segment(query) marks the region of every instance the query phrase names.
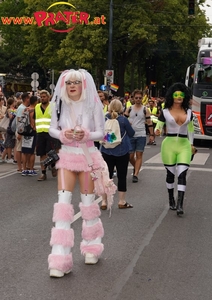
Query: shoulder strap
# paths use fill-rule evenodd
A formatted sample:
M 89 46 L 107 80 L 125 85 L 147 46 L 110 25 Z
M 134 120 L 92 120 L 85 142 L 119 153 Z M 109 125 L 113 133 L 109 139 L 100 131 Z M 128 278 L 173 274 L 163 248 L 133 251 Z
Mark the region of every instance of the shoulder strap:
M 126 108 L 125 112 L 129 113 L 128 114 L 127 116 L 124 112 L 124 116 L 128 118 L 132 109 L 131 105 L 129 108 Z
M 60 116 L 61 112 L 62 102 L 61 97 L 58 102 L 57 97 L 57 95 L 55 101 L 56 105 L 56 109 L 57 117 L 57 121 L 61 120 L 60 119 Z
M 145 116 L 146 114 L 146 106 L 143 106 L 143 110 Z
M 121 140 L 125 137 L 126 133 L 126 129 L 125 132 L 123 136 L 122 135 Z M 119 125 L 120 130 L 120 134 L 121 136 L 121 132 L 120 123 Z M 122 123 L 124 123 L 124 120 L 122 118 L 123 122 Z M 118 118 L 118 117 L 121 115 L 118 115 L 117 120 Z M 120 121 L 121 123 L 121 119 Z M 119 122 L 118 120 L 117 121 Z
M 132 109 L 132 106 L 130 106 L 128 112 L 129 115 Z

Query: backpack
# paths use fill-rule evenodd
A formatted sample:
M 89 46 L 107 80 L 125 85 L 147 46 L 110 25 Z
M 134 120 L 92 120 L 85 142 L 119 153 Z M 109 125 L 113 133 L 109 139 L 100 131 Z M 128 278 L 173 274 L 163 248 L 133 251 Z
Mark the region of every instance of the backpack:
M 30 136 L 30 134 L 31 134 L 33 130 L 30 124 L 29 115 L 29 110 L 25 110 L 27 111 L 24 111 L 22 115 L 18 121 L 17 122 L 17 130 L 18 134 L 25 136 Z
M 99 142 L 107 149 L 112 148 L 114 148 L 120 144 L 121 144 L 122 140 L 124 137 L 126 133 L 126 131 L 123 137 L 121 137 L 120 125 L 117 119 L 107 119 L 105 123 L 104 132 L 105 130 L 105 135 L 103 141 Z
M 16 115 L 14 115 L 12 119 L 10 121 L 7 129 L 7 133 L 11 135 L 14 135 L 16 131 Z
M 17 120 L 16 119 L 16 115 L 15 115 L 11 123 L 11 131 L 15 133 L 16 131 L 16 126 Z
M 129 116 L 132 109 L 132 107 L 130 105 L 128 112 L 128 114 Z M 143 110 L 145 116 L 146 114 L 146 106 L 143 106 Z M 127 117 L 130 117 L 128 116 L 124 115 Z

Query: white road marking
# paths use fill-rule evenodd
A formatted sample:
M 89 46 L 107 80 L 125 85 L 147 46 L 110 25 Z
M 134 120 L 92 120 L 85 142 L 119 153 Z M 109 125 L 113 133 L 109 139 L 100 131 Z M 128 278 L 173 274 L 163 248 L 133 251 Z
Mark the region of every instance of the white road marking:
M 16 172 L 18 171 L 11 170 L 13 171 L 10 171 L 0 174 L 0 179 L 8 177 L 15 174 L 20 174 Z

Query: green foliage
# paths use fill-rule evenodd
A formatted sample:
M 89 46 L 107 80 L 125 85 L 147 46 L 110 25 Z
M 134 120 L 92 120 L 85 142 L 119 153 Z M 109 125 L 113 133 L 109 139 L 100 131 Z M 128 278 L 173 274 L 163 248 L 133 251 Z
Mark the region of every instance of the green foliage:
M 115 76 L 115 81 L 120 87 L 119 91 L 123 96 L 124 90 L 138 87 L 144 87 L 152 81 L 156 81 L 159 89 L 164 83 L 168 85 L 175 81 L 183 80 L 186 71 L 186 67 L 195 61 L 197 53 L 197 41 L 204 35 L 211 36 L 211 28 L 206 22 L 205 13 L 201 10 L 204 0 L 199 1 L 195 8 L 196 13 L 195 18 L 188 18 L 187 0 L 137 0 L 133 2 L 129 0 L 113 0 L 113 32 L 112 41 L 113 65 Z M 3 25 L 0 21 L 0 30 L 3 41 L 1 52 L 2 63 L 3 69 L 7 71 L 12 68 L 14 70 L 20 68 L 27 73 L 33 70 L 42 70 L 44 76 L 49 69 L 54 69 L 56 74 L 67 68 L 75 68 L 79 67 L 88 69 L 99 83 L 103 84 L 103 71 L 108 68 L 108 43 L 111 0 L 95 0 L 91 1 L 83 0 L 68 0 L 67 5 L 55 5 L 48 10 L 48 7 L 57 2 L 52 0 L 43 1 L 39 0 L 8 0 L 0 3 L 0 16 L 26 16 L 33 17 L 35 12 L 42 11 L 55 13 L 62 12 L 61 18 L 65 17 L 63 11 L 73 11 L 86 12 L 90 14 L 89 23 L 97 16 L 101 22 L 104 15 L 106 24 L 95 25 L 77 24 L 66 24 L 60 21 L 55 25 L 38 27 L 37 25 Z M 66 30 L 73 26 L 73 31 L 60 33 L 53 30 Z

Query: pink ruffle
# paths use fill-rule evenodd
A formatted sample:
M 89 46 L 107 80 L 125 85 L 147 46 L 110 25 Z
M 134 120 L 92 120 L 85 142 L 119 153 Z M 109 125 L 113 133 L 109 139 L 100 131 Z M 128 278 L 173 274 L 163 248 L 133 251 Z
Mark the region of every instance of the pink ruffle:
M 117 187 L 114 183 L 112 179 L 109 178 L 109 173 L 107 165 L 105 161 L 103 160 L 102 168 L 99 170 L 95 171 L 95 173 L 98 179 L 94 181 L 94 185 L 95 189 L 94 192 L 99 196 L 106 194 L 107 196 L 107 206 L 108 210 L 111 209 L 111 208 L 113 204 L 113 198 L 115 193 L 117 189 Z
M 56 168 L 59 169 L 61 168 L 73 171 L 80 172 L 82 171 L 87 172 L 91 171 L 91 167 L 88 166 L 88 163 L 86 158 L 84 154 L 82 154 L 68 153 L 61 150 L 60 149 L 59 156 L 60 158 L 56 164 Z M 95 151 L 95 152 L 90 154 L 92 158 L 94 165 L 92 166 L 96 169 L 100 168 L 102 164 L 103 159 L 101 154 L 99 151 Z

